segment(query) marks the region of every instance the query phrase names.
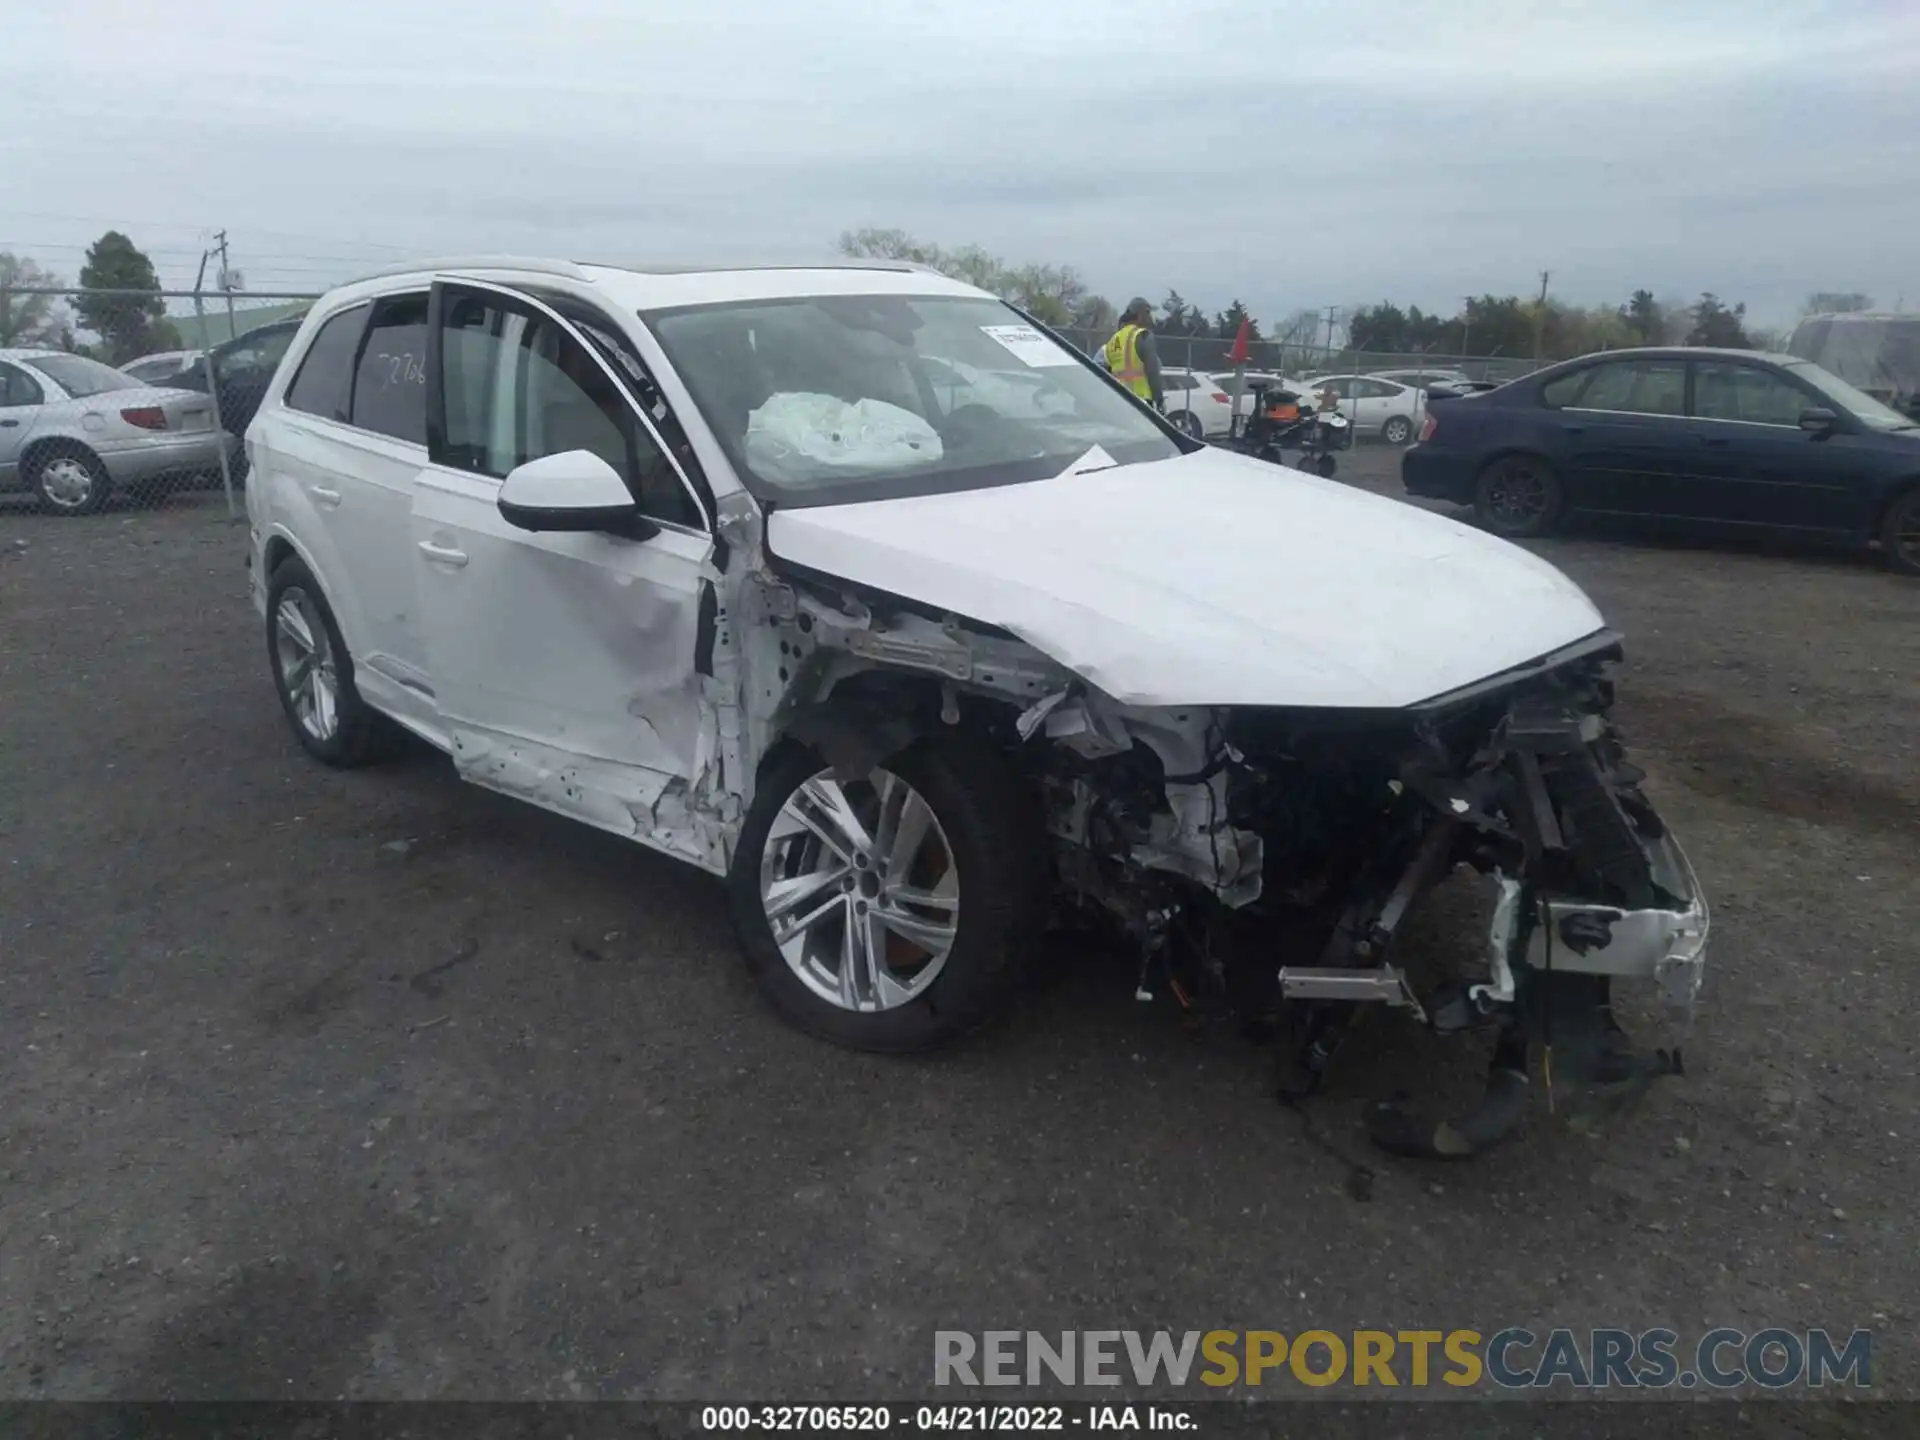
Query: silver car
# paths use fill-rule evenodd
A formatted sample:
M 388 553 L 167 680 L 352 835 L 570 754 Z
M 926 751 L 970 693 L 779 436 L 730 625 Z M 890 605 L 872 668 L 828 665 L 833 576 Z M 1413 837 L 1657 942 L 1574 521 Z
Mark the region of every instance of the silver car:
M 162 384 L 197 364 L 205 353 L 200 350 L 176 350 L 145 355 L 118 367 L 122 372 L 145 383 Z
M 0 350 L 0 489 L 30 489 L 49 510 L 68 515 L 97 511 L 112 493 L 167 478 L 211 471 L 218 468 L 222 435 L 213 424 L 212 401 L 207 395 L 186 390 L 155 388 L 102 363 L 80 355 L 46 350 Z

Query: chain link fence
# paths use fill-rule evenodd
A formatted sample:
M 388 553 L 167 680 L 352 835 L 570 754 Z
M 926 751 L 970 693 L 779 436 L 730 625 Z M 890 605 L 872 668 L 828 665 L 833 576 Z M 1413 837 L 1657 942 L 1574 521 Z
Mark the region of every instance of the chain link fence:
M 97 290 L 46 287 L 0 288 L 0 502 L 65 515 L 93 514 L 111 507 L 153 504 L 186 491 L 222 491 L 230 514 L 239 510 L 236 492 L 246 479 L 241 438 L 315 293 L 238 294 L 225 291 Z

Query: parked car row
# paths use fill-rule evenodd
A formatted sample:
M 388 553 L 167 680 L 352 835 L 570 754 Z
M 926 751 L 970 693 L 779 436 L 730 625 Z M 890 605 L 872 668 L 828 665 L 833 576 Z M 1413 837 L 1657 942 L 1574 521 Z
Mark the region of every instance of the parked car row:
M 1409 443 L 1417 432 L 1429 397 L 1448 398 L 1493 386 L 1491 382 L 1477 382 L 1456 371 L 1421 371 L 1406 370 L 1368 373 L 1323 373 L 1297 378 L 1270 371 L 1246 371 L 1238 411 L 1242 422 L 1251 417 L 1259 394 L 1279 387 L 1302 396 L 1329 396 L 1338 412 L 1348 420 L 1357 438 L 1378 439 L 1397 446 Z M 1164 371 L 1165 409 L 1196 437 L 1211 438 L 1228 433 L 1234 408 L 1231 396 L 1234 383 L 1233 372 Z
M 209 397 L 185 389 L 155 386 L 88 357 L 57 350 L 0 349 L 0 490 L 29 489 L 49 511 L 82 515 L 99 509 L 114 490 L 217 469 L 223 433 L 215 426 Z
M 40 349 L 0 350 L 0 490 L 30 490 L 50 512 L 73 515 L 97 512 L 114 492 L 214 475 L 219 472 L 222 437 L 237 478 L 245 478 L 245 457 L 241 442 L 279 363 L 301 323 L 298 317 L 267 324 L 207 351 L 179 350 L 145 355 L 117 368 L 79 354 Z
M 1878 548 L 1889 565 L 1920 576 L 1920 423 L 1811 362 L 1788 355 L 1701 348 L 1654 348 L 1603 353 L 1565 362 L 1483 393 L 1451 400 L 1428 411 L 1419 442 L 1402 457 L 1402 479 L 1409 494 L 1471 504 L 1485 528 L 1512 538 L 1544 535 L 1577 515 L 1636 516 Z

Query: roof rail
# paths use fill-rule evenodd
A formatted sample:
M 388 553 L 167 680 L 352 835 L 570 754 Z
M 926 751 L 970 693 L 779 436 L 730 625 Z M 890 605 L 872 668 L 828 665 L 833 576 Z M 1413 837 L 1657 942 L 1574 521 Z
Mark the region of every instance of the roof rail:
M 603 268 L 624 270 L 634 274 L 664 275 L 775 271 L 852 269 L 908 273 L 918 271 L 937 273 L 932 267 L 913 262 L 879 259 L 857 259 L 837 258 L 823 261 L 789 261 L 733 263 L 611 262 L 592 260 L 579 263 Z
M 584 282 L 589 278 L 579 265 L 566 261 L 507 255 L 458 255 L 454 256 L 432 256 L 386 267 L 359 276 L 356 280 L 369 280 L 424 271 L 468 270 L 525 271 L 559 276 Z

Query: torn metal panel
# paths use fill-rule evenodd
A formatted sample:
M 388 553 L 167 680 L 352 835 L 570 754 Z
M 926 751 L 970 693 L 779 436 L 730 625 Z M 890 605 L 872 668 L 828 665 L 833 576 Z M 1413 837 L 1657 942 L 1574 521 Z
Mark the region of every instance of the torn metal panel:
M 591 761 L 571 752 L 523 739 L 458 727 L 452 734 L 454 767 L 463 779 L 666 851 L 715 872 L 725 871 L 729 850 L 727 825 L 690 804 L 688 783 L 682 778 L 632 765 Z

